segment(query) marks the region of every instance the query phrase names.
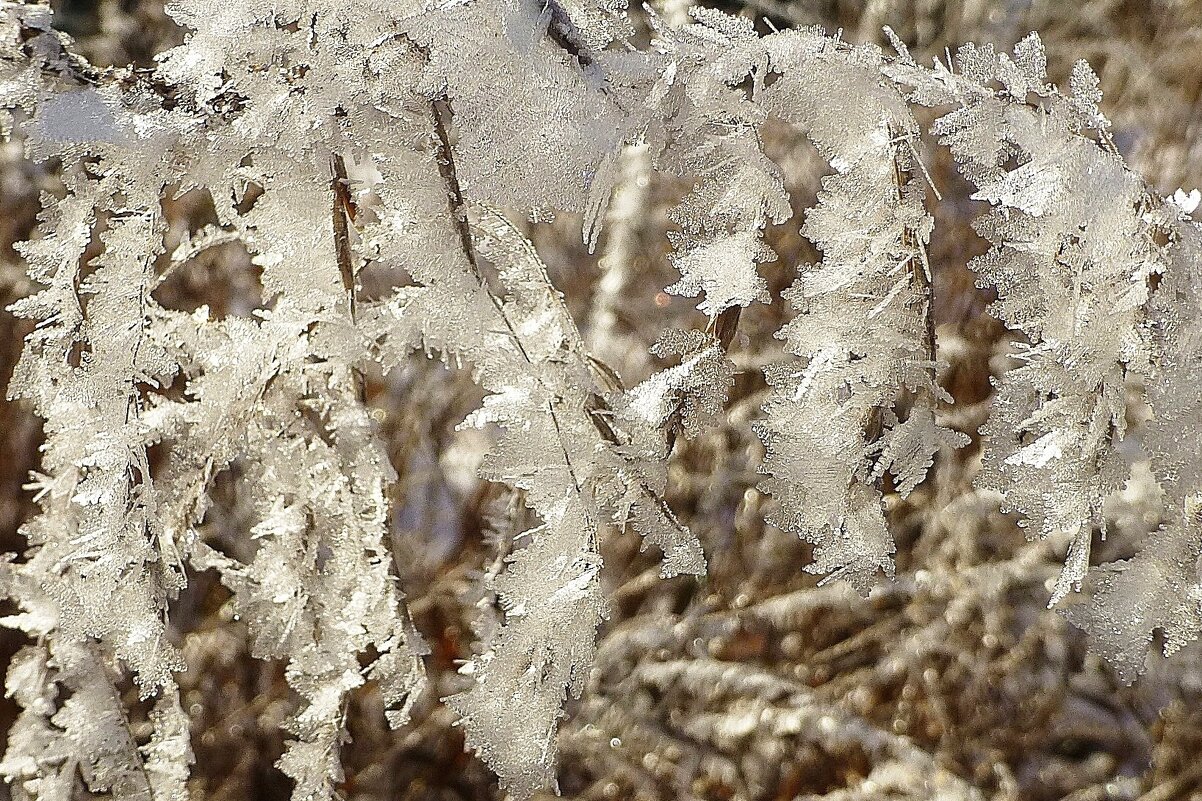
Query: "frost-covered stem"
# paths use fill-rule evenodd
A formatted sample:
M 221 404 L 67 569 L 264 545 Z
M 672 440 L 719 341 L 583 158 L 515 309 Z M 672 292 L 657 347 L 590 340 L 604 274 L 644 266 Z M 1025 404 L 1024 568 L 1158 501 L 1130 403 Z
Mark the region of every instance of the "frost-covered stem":
M 565 693 L 578 694 L 591 663 L 596 627 L 605 608 L 600 595 L 597 529 L 609 515 L 632 519 L 646 539 L 665 550 L 664 573 L 698 572 L 705 562 L 695 538 L 672 517 L 640 471 L 618 448 L 624 434 L 608 417 L 606 399 L 594 388 L 595 373 L 575 326 L 532 246 L 500 214 L 483 207 L 471 208 L 462 193 L 447 129 L 451 107 L 444 101 L 435 106 L 428 131 L 431 151 L 419 159 L 401 155 L 381 165 L 385 224 L 369 231 L 367 238 L 403 248 L 386 252 L 402 256 L 409 247 L 445 253 L 438 263 L 418 264 L 411 272 L 420 286 L 400 290 L 383 317 L 393 336 L 403 337 L 406 321 L 419 329 L 422 340 L 472 362 L 476 378 L 487 393 L 483 407 L 468 420 L 469 425 L 499 424 L 498 441 L 486 457 L 480 475 L 518 487 L 544 524 L 527 533 L 531 540 L 488 585 L 507 613 L 503 626 L 484 635 L 484 652 L 465 667 L 475 678 L 467 690 L 446 700 L 460 716 L 470 746 L 487 760 L 512 792 L 525 797 L 549 782 L 554 768 L 554 736 Z M 400 209 L 413 206 L 426 226 L 389 227 L 399 181 L 410 194 Z M 485 260 L 496 268 L 505 299 L 489 289 L 482 267 Z
M 433 127 L 439 142 L 438 161 L 450 205 L 450 217 L 458 234 L 462 253 L 481 289 L 494 308 L 499 319 L 504 325 L 513 343 L 530 369 L 535 370 L 536 366 L 519 334 L 502 303 L 488 287 L 486 279 L 481 269 L 469 226 L 467 209 L 462 196 L 446 125 L 446 120 L 454 119 L 450 103 L 439 100 L 432 104 Z M 559 446 L 578 495 L 582 497 L 584 491 L 563 438 L 555 400 L 547 400 L 546 410 L 558 436 Z
M 704 296 L 697 306 L 708 318 L 704 332 L 666 330 L 651 350 L 656 356 L 680 356 L 680 364 L 660 371 L 628 393 L 625 416 L 663 430 L 666 444 L 656 466 L 663 470 L 680 434 L 693 438 L 722 416 L 735 370 L 727 352 L 735 336 L 743 307 L 769 300 L 767 285 L 756 266 L 775 257 L 762 236 L 769 222 L 783 222 L 791 211 L 778 167 L 764 154 L 759 129 L 765 117 L 757 99 L 763 87 L 767 57 L 750 21 L 733 19 L 686 3 L 660 4 L 663 16 L 650 18 L 657 37 L 653 44 L 665 61 L 661 79 L 651 92 L 654 102 L 646 136 L 656 170 L 693 180 L 693 189 L 668 214 L 677 227 L 667 235 L 675 248 L 670 260 L 682 277 L 665 291 L 687 297 Z M 714 69 L 712 64 L 735 52 L 730 66 Z M 697 24 L 687 24 L 691 14 Z
M 822 252 L 822 262 L 805 266 L 787 295 L 798 315 L 777 333 L 788 351 L 802 360 L 767 371 L 772 391 L 757 429 L 766 445 L 764 490 L 774 495 L 779 505 L 772 522 L 815 543 L 815 563 L 806 569 L 846 579 L 866 594 L 878 569 L 891 574 L 893 543 L 884 519 L 880 482 L 886 470 L 894 474 L 896 491 L 904 497 L 922 481 L 941 447 L 959 445 L 965 439 L 935 422 L 934 404 L 951 400 L 936 384 L 925 246 L 933 222 L 924 207 L 922 188 L 910 174 L 912 152 L 902 146 L 918 129 L 899 92 L 883 83 L 871 63 L 881 57 L 870 50 L 848 52 L 826 41 L 783 35 L 769 39 L 768 49 L 782 77 L 764 91 L 766 109 L 803 129 L 835 171 L 823 179 L 816 205 L 801 230 Z M 831 92 L 861 96 L 862 114 L 837 122 L 824 118 Z
M 1108 659 L 1122 679 L 1130 683 L 1143 669 L 1155 629 L 1164 632 L 1163 652 L 1171 654 L 1198 637 L 1202 629 L 1202 443 L 1202 399 L 1197 390 L 1202 363 L 1202 228 L 1171 202 L 1153 212 L 1167 236 L 1168 266 L 1148 306 L 1156 356 L 1146 392 L 1154 416 L 1146 425 L 1145 444 L 1163 491 L 1167 522 L 1151 533 L 1134 557 L 1090 568 L 1084 582 L 1089 599 L 1066 610 L 1067 617 L 1091 634 L 1090 646 Z
M 1028 339 L 1015 355 L 1022 363 L 1001 377 L 985 433 L 987 440 L 979 484 L 1004 494 L 1004 508 L 1022 512 L 1031 537 L 1066 536 L 1070 542 L 1065 568 L 1051 595 L 1053 605 L 1079 586 L 1087 570 L 1094 528 L 1104 529 L 1103 498 L 1120 485 L 1128 472 L 1117 446 L 1126 434 L 1128 376 L 1148 376 L 1150 351 L 1143 307 L 1148 297 L 1150 276 L 1163 270 L 1148 193 L 1139 178 L 1126 169 L 1104 132 L 1108 124 L 1098 111 L 1097 79 L 1083 61 L 1073 67 L 1071 96 L 1063 96 L 1046 81 L 1043 47 L 1034 33 L 1016 45 L 1014 57 L 967 45 L 956 54 L 960 75 L 939 63 L 934 70 L 917 67 L 899 43 L 903 57 L 883 71 L 899 83 L 919 88 L 913 95 L 926 105 L 953 104 L 957 107 L 936 122 L 933 129 L 950 148 L 966 179 L 978 188 L 973 198 L 993 205 L 979 227 L 992 249 L 970 266 L 999 293 L 991 312 Z
M 127 709 L 106 667 L 106 660 L 100 655 L 98 645 L 94 643 L 85 643 L 80 650 L 86 651 L 91 663 L 84 669 L 96 677 L 104 676 L 98 683 L 103 684 L 103 691 L 108 697 L 110 707 L 118 715 L 122 731 L 131 745 L 137 741 L 130 723 Z M 127 753 L 144 785 L 145 796 L 160 801 L 171 796 L 159 796 L 151 790 L 156 783 L 152 781 L 146 769 L 146 764 L 141 752 L 135 747 L 127 748 Z M 172 692 L 177 694 L 179 689 L 171 688 Z
M 530 368 L 537 368 L 503 303 L 489 290 L 481 269 L 468 222 L 468 214 L 461 192 L 444 119 L 451 119 L 451 106 L 443 100 L 434 102 L 433 125 L 439 144 L 439 165 L 450 202 L 450 215 L 458 232 L 463 254 L 481 288 L 485 292 L 517 349 Z M 586 396 L 584 411 L 589 423 L 608 444 L 620 447 L 628 444 L 607 420 L 610 415 L 609 403 L 598 393 L 589 389 Z M 675 516 L 657 492 L 652 489 L 644 478 L 636 477 L 636 484 L 644 503 L 654 505 L 665 518 L 675 522 Z M 719 330 L 728 344 L 737 325 L 738 307 L 717 318 L 721 323 Z M 573 467 L 568 448 L 560 435 L 560 447 L 579 494 L 585 490 Z M 545 407 L 557 433 L 563 435 L 556 401 L 548 401 Z M 573 340 L 574 346 L 579 347 L 579 335 L 577 331 Z M 577 358 L 586 359 L 586 355 L 582 352 L 575 354 Z M 554 289 L 547 287 L 545 291 L 553 294 Z M 564 318 L 570 322 L 565 310 Z M 669 435 L 674 439 L 675 431 Z

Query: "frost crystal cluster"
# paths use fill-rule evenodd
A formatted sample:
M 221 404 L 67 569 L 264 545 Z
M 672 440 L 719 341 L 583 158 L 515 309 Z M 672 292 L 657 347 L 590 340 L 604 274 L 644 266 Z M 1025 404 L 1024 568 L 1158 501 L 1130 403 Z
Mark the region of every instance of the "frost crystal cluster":
M 1140 671 L 1155 628 L 1177 649 L 1202 629 L 1198 563 L 1202 541 L 1202 234 L 1185 197 L 1161 198 L 1124 164 L 1110 137 L 1094 74 L 1080 61 L 1064 93 L 1047 80 L 1043 47 L 1033 33 L 1009 55 L 971 45 L 928 67 L 914 61 L 896 36 L 891 53 L 807 29 L 759 35 L 748 20 L 697 8 L 687 20 L 646 9 L 653 36 L 641 46 L 621 0 L 471 0 L 422 4 L 376 0 L 175 0 L 168 12 L 189 36 L 148 70 L 95 68 L 74 53 L 43 3 L 0 2 L 0 133 L 61 174 L 61 192 L 43 191 L 36 235 L 18 246 L 36 290 L 11 309 L 33 324 L 8 392 L 44 419 L 46 445 L 32 484 L 40 511 L 22 527 L 29 550 L 0 560 L 0 589 L 17 611 L 2 620 L 31 641 L 10 663 L 6 689 L 22 707 L 0 766 L 16 798 L 69 799 L 81 788 L 126 799 L 185 799 L 192 751 L 176 678 L 185 667 L 167 611 L 199 572 L 216 571 L 260 658 L 281 661 L 296 699 L 279 768 L 293 781 L 295 801 L 332 799 L 341 780 L 347 698 L 368 681 L 380 688 L 389 724 L 401 728 L 425 683 L 423 638 L 408 619 L 389 529 L 395 475 L 363 388 L 365 370 L 387 374 L 418 354 L 471 372 L 484 401 L 462 424 L 492 437 L 478 475 L 511 488 L 529 525 L 509 559 L 482 573 L 485 614 L 462 692 L 446 698 L 474 749 L 518 798 L 554 784 L 557 728 L 567 699 L 584 691 L 607 607 L 600 543 L 611 529 L 629 530 L 662 556 L 661 577 L 705 575 L 703 546 L 665 501 L 676 440 L 697 438 L 725 417 L 739 316 L 772 296 L 761 266 L 777 258 L 762 237 L 770 225 L 793 224 L 820 253 L 783 293 L 791 309 L 757 420 L 770 522 L 812 544 L 812 571 L 867 592 L 895 566 L 884 495 L 906 498 L 968 436 L 951 428 L 932 311 L 932 193 L 922 160 L 943 146 L 986 210 L 975 225 L 990 247 L 969 265 L 998 298 L 990 311 L 1015 335 L 1014 365 L 996 384 L 979 482 L 1019 516 L 1030 537 L 1067 541 L 1066 563 L 1049 600 L 1090 591 L 1069 613 L 1127 679 Z M 670 213 L 674 294 L 694 299 L 707 324 L 664 330 L 652 353 L 673 363 L 629 387 L 592 351 L 519 220 L 578 214 L 584 243 L 619 257 L 630 170 L 649 170 L 689 184 Z M 1106 498 L 1127 481 L 1130 448 L 1150 457 L 1170 518 L 1130 560 L 1091 566 L 1090 545 Z M 154 291 L 216 249 L 243 252 L 261 273 L 262 303 L 242 315 L 164 308 Z M 829 166 L 812 208 L 796 221 L 779 167 L 766 155 L 762 132 L 769 121 L 795 127 Z M 239 482 L 257 520 L 232 547 L 218 548 L 198 531 L 220 481 Z M 208 196 L 215 218 L 168 253 L 164 207 L 192 190 Z M 132 731 L 122 689 L 130 679 L 151 708 L 149 736 Z M 1143 434 L 1132 436 L 1132 403 L 1146 407 Z

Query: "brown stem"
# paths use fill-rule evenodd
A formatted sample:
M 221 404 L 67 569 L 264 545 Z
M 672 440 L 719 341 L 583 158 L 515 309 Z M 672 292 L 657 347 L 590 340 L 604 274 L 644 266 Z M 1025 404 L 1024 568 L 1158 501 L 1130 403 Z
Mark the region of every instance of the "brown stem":
M 500 301 L 488 288 L 472 241 L 466 209 L 456 171 L 446 121 L 453 118 L 453 112 L 446 101 L 437 100 L 432 103 L 432 118 L 434 130 L 439 142 L 439 156 L 436 160 L 447 191 L 451 217 L 458 234 L 462 251 L 469 264 L 478 283 L 488 297 L 506 328 L 515 346 L 525 361 L 533 367 L 534 363 Z M 548 401 L 547 410 L 560 441 L 560 446 L 568 469 L 578 493 L 583 497 L 583 487 L 576 474 L 572 461 L 562 438 L 562 433 L 554 403 Z
M 347 295 L 348 311 L 351 323 L 354 326 L 356 315 L 356 283 L 352 250 L 350 241 L 349 222 L 354 220 L 356 209 L 350 194 L 344 158 L 338 154 L 333 154 L 331 158 L 332 221 L 335 255 L 340 275 Z M 367 398 L 366 381 L 362 371 L 349 364 L 357 399 L 362 404 L 366 404 Z
M 737 305 L 726 309 L 719 314 L 712 325 L 714 335 L 720 347 L 724 352 L 728 350 L 729 346 L 733 339 L 738 327 L 743 307 Z
M 354 206 L 349 191 L 347 175 L 344 161 L 342 155 L 334 154 L 331 159 L 331 170 L 332 174 L 331 187 L 333 199 L 332 214 L 332 223 L 336 258 L 342 281 L 348 297 L 349 312 L 353 324 L 356 311 L 355 280 L 349 232 L 348 217 L 353 221 L 354 215 Z
M 477 280 L 490 299 L 516 347 L 527 363 L 533 366 L 533 361 L 526 350 L 521 338 L 501 303 L 486 285 L 471 236 L 466 207 L 458 181 L 446 123 L 453 118 L 453 111 L 446 101 L 438 100 L 432 104 L 433 125 L 440 151 L 437 161 L 448 194 L 451 216 L 457 230 L 463 252 Z M 583 409 L 587 418 L 603 440 L 614 446 L 623 446 L 622 438 L 608 422 L 610 407 L 601 395 L 590 390 Z M 558 435 L 565 462 L 578 492 L 583 496 L 583 487 L 578 478 L 566 446 L 563 442 L 556 404 L 548 401 L 547 410 Z M 644 480 L 637 479 L 638 489 L 675 522 L 675 516 L 662 498 L 648 486 Z M 616 381 L 617 376 L 606 366 L 605 372 Z M 583 353 L 584 360 L 591 363 L 592 358 Z
M 483 280 L 478 263 L 468 224 L 466 209 L 457 175 L 447 127 L 447 120 L 452 119 L 453 113 L 447 101 L 437 100 L 432 103 L 432 114 L 434 130 L 439 142 L 440 153 L 436 160 L 450 200 L 452 218 L 459 236 L 462 251 L 480 280 Z

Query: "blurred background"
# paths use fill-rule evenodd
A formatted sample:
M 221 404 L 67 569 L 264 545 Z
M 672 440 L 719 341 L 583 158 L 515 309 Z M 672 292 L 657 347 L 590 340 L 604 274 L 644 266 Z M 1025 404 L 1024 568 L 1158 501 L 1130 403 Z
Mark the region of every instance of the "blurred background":
M 939 356 L 950 365 L 943 381 L 957 401 L 948 417 L 974 444 L 937 464 L 927 481 L 904 501 L 887 493 L 886 504 L 897 545 L 897 575 L 863 600 L 839 584 L 816 588 L 807 545 L 762 523 L 770 500 L 755 489 L 762 448 L 749 427 L 767 393 L 760 368 L 783 357 L 773 333 L 789 316 L 778 294 L 817 253 L 797 232 L 825 166 L 800 135 L 783 126 L 768 129 L 766 147 L 785 173 L 797 218 L 767 234 L 778 259 L 762 268 L 777 301 L 745 311 L 730 352 L 739 369 L 724 425 L 677 445 L 670 472 L 668 503 L 701 538 L 711 564 L 708 578 L 659 580 L 657 555 L 639 553 L 639 537 L 611 530 L 602 544 L 610 614 L 601 631 L 596 670 L 561 729 L 560 793 L 579 799 L 997 799 L 1001 801 L 1202 800 L 1202 651 L 1192 645 L 1168 660 L 1153 656 L 1147 673 L 1128 688 L 1088 649 L 1084 636 L 1046 605 L 1066 544 L 1027 542 L 1013 517 L 998 513 L 997 498 L 972 488 L 992 377 L 1007 369 L 1011 340 L 985 310 L 991 299 L 965 265 L 986 247 L 969 225 L 980 210 L 940 149 L 928 148 L 927 166 L 941 194 L 931 248 Z M 417 626 L 430 645 L 431 686 L 407 729 L 390 732 L 370 685 L 348 710 L 352 741 L 343 748 L 347 799 L 489 799 L 502 797 L 490 772 L 463 748 L 463 737 L 439 699 L 464 687 L 455 666 L 471 653 L 480 575 L 507 554 L 527 522 L 520 497 L 473 477 L 483 446 L 480 433 L 455 427 L 481 401 L 469 375 L 417 356 L 387 379 L 370 375 L 367 389 L 400 479 L 394 493 L 393 542 L 397 568 Z M 716 6 L 755 19 L 761 28 L 819 25 L 854 42 L 885 42 L 880 28 L 888 24 L 924 62 L 970 40 L 1007 49 L 1033 29 L 1045 40 L 1052 79 L 1066 82 L 1073 61 L 1084 57 L 1099 75 L 1119 148 L 1162 194 L 1202 185 L 1202 3 L 1186 0 L 962 0 L 745 0 Z M 651 174 L 633 157 L 597 255 L 581 247 L 578 218 L 525 225 L 595 352 L 631 385 L 663 365 L 647 352 L 664 327 L 705 325 L 692 303 L 662 293 L 677 278 L 668 261 L 667 211 L 689 186 Z M 285 799 L 291 787 L 272 765 L 282 751 L 281 723 L 294 709 L 281 664 L 251 660 L 244 624 L 232 618 L 227 592 L 211 574 L 197 574 L 171 614 L 190 669 L 180 677 L 197 757 L 191 787 L 194 799 Z M 58 0 L 56 24 L 94 64 L 153 66 L 153 55 L 183 40 L 157 0 Z M 54 166 L 29 164 L 18 141 L 0 145 L 0 292 L 4 306 L 34 290 L 11 244 L 30 235 L 43 191 L 56 191 Z M 217 316 L 247 313 L 260 303 L 257 273 L 242 249 L 213 247 L 155 291 L 162 305 L 188 311 L 206 303 Z M 26 476 L 38 463 L 40 423 L 25 406 L 0 404 L 0 551 L 22 551 L 19 524 L 33 512 Z M 1107 504 L 1111 541 L 1095 543 L 1095 562 L 1121 558 L 1160 521 L 1159 491 L 1135 455 L 1130 483 Z M 250 520 L 236 465 L 218 479 L 202 534 L 212 540 L 245 538 Z M 163 204 L 172 229 L 166 251 L 211 219 L 212 207 L 194 192 Z M 0 383 L 7 383 L 28 325 L 0 311 Z M 0 634 L 4 662 L 21 644 L 17 634 Z M 0 728 L 7 730 L 16 707 L 4 698 Z

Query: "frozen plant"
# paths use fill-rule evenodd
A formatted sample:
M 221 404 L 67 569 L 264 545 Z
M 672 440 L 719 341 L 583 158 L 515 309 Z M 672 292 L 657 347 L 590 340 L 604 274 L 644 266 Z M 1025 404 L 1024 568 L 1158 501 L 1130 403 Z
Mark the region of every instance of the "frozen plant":
M 0 2 L 0 132 L 60 175 L 61 192 L 43 191 L 36 235 L 18 247 L 37 290 L 11 308 L 33 324 L 8 395 L 29 402 L 46 424 L 41 468 L 31 482 L 41 511 L 22 526 L 29 549 L 0 563 L 0 590 L 20 607 L 3 622 L 33 640 L 11 661 L 6 690 L 22 706 L 0 768 L 17 798 L 72 798 L 78 790 L 154 800 L 186 798 L 192 747 L 176 676 L 187 666 L 173 639 L 171 605 L 199 571 L 216 571 L 249 629 L 254 656 L 282 661 L 298 702 L 279 767 L 293 781 L 295 801 L 335 797 L 349 695 L 370 681 L 380 688 L 389 725 L 402 727 L 425 684 L 424 641 L 409 619 L 389 540 L 394 471 L 365 391 L 365 374 L 397 370 L 417 352 L 471 372 L 484 400 L 462 423 L 493 435 L 478 475 L 511 488 L 535 517 L 506 562 L 483 573 L 479 652 L 462 667 L 466 689 L 446 698 L 474 748 L 517 798 L 553 785 L 564 700 L 585 691 L 607 607 L 600 542 L 610 528 L 629 529 L 662 556 L 661 577 L 705 575 L 703 544 L 668 503 L 674 449 L 722 423 L 737 370 L 731 350 L 746 310 L 774 298 L 760 266 L 777 258 L 763 239 L 768 226 L 793 224 L 821 253 L 783 294 L 792 310 L 754 430 L 764 446 L 761 489 L 772 497 L 768 521 L 812 544 L 812 571 L 866 593 L 895 567 L 884 496 L 908 497 L 968 437 L 948 424 L 927 251 L 934 227 L 918 107 L 940 113 L 930 132 L 987 207 L 976 226 L 991 247 L 969 265 L 998 298 L 992 312 L 1021 342 L 996 388 L 979 484 L 1020 515 L 1030 536 L 1070 542 L 1052 604 L 1089 585 L 1090 599 L 1069 612 L 1128 679 L 1140 671 L 1154 628 L 1176 649 L 1202 629 L 1202 458 L 1196 377 L 1202 364 L 1201 237 L 1189 196 L 1159 197 L 1120 158 L 1100 109 L 1097 77 L 1079 61 L 1065 93 L 1048 82 L 1042 42 L 1032 33 L 1009 55 L 969 44 L 930 67 L 917 63 L 895 35 L 893 53 L 811 29 L 758 33 L 749 20 L 699 8 L 688 21 L 646 10 L 653 34 L 643 47 L 620 0 L 475 0 L 429 4 L 339 0 L 175 1 L 168 10 L 189 35 L 148 70 L 93 68 L 53 26 L 48 4 Z M 609 324 L 621 291 L 638 178 L 649 171 L 691 183 L 672 211 L 672 294 L 695 299 L 707 323 L 689 330 L 666 325 L 652 353 L 678 361 L 630 387 L 591 349 L 521 221 L 578 213 L 585 245 L 606 244 Z M 1169 519 L 1131 559 L 1091 567 L 1090 547 L 1107 499 L 1128 477 L 1131 448 L 1147 450 Z M 214 248 L 240 249 L 261 272 L 262 302 L 247 316 L 165 308 L 153 292 Z M 830 167 L 802 224 L 794 215 L 779 166 L 765 153 L 763 130 L 772 121 L 796 128 Z M 199 530 L 221 479 L 242 484 L 254 519 L 233 548 L 208 541 Z M 190 190 L 208 197 L 215 219 L 168 253 L 165 206 Z M 811 702 L 791 684 L 757 718 L 791 736 L 812 717 Z M 702 663 L 641 666 L 634 678 L 663 691 L 714 666 Z M 152 705 L 148 738 L 133 730 L 121 690 L 127 677 Z M 904 740 L 863 735 L 894 761 L 912 753 Z M 1149 410 L 1146 437 L 1131 437 L 1132 395 Z

